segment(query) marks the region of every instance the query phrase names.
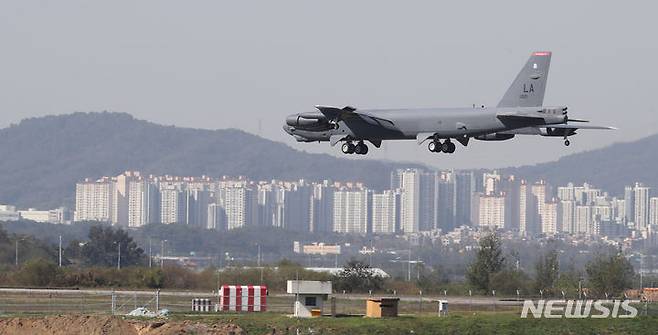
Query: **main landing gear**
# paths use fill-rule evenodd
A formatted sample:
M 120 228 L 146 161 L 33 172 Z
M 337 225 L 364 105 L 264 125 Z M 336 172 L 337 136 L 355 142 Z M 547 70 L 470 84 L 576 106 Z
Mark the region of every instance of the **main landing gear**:
M 368 152 L 368 146 L 362 141 L 360 141 L 356 144 L 355 144 L 351 142 L 345 142 L 341 147 L 341 151 L 345 154 L 353 154 L 366 155 Z
M 431 141 L 430 141 L 428 145 L 428 149 L 430 152 L 434 152 L 436 153 L 440 152 L 449 153 L 454 153 L 456 149 L 456 148 L 455 144 L 450 141 L 450 139 L 446 139 L 442 144 L 439 139 L 435 139 Z

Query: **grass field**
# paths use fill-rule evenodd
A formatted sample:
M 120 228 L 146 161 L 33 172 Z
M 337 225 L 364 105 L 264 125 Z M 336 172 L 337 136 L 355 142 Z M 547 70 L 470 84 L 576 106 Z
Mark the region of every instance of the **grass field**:
M 522 319 L 515 313 L 489 313 L 473 315 L 462 314 L 440 317 L 421 316 L 423 317 L 406 316 L 384 319 L 370 319 L 359 317 L 296 319 L 273 313 L 263 313 L 261 314 L 244 314 L 201 316 L 179 314 L 171 316 L 173 320 L 195 320 L 210 324 L 228 322 L 237 324 L 250 334 L 343 334 L 347 335 L 376 334 L 384 335 L 413 334 L 532 334 L 542 335 L 563 334 L 658 334 L 658 317 L 640 317 L 632 319 Z

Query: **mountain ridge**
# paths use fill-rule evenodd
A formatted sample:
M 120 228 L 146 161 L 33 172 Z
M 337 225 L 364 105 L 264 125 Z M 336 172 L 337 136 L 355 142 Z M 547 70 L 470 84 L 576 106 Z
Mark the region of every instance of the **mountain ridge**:
M 282 143 L 272 141 L 235 129 L 223 129 L 211 130 L 165 126 L 133 118 L 130 114 L 105 112 L 79 113 L 25 119 L 19 123 L 0 130 L 0 157 L 9 157 L 0 162 L 0 203 L 8 203 L 23 207 L 51 208 L 63 205 L 72 206 L 76 181 L 89 177 L 94 178 L 117 175 L 126 170 L 138 170 L 146 174 L 198 176 L 244 176 L 257 180 L 283 179 L 288 180 L 308 179 L 313 180 L 361 181 L 377 190 L 388 187 L 390 180 L 390 172 L 397 168 L 420 165 L 384 162 L 369 160 L 347 160 L 324 154 L 314 154 L 298 151 Z
M 327 179 L 339 181 L 359 181 L 376 190 L 389 188 L 390 172 L 398 168 L 413 167 L 428 168 L 421 164 L 372 160 L 359 160 L 340 158 L 325 154 L 314 154 L 296 150 L 283 143 L 273 141 L 235 129 L 200 129 L 161 125 L 136 118 L 126 113 L 99 112 L 79 113 L 29 118 L 0 130 L 0 197 L 0 203 L 17 205 L 21 208 L 34 207 L 42 209 L 73 205 L 76 182 L 86 178 L 117 175 L 127 170 L 138 170 L 146 174 L 198 176 L 244 176 L 256 180 L 293 180 L 304 179 L 315 181 Z M 577 183 L 588 182 L 613 194 L 623 194 L 623 186 L 639 181 L 654 187 L 658 186 L 658 175 L 651 168 L 658 165 L 658 153 L 651 149 L 658 147 L 658 134 L 635 141 L 615 144 L 602 148 L 569 155 L 552 162 L 526 166 L 503 168 L 498 171 L 531 181 L 543 179 L 556 186 L 572 182 Z

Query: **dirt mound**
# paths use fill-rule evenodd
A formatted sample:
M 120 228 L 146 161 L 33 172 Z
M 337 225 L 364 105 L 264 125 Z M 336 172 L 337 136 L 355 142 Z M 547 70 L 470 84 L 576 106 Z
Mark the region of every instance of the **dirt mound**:
M 241 335 L 245 334 L 241 328 L 232 324 L 223 324 L 207 325 L 202 323 L 187 321 L 178 322 L 125 320 L 121 317 L 103 316 L 68 315 L 66 316 L 49 316 L 41 318 L 16 318 L 0 319 L 0 334 L 35 335 L 47 334 L 58 335 L 80 334 L 91 335 L 110 335 L 114 334 L 129 335 L 153 335 L 188 334 L 231 335 Z

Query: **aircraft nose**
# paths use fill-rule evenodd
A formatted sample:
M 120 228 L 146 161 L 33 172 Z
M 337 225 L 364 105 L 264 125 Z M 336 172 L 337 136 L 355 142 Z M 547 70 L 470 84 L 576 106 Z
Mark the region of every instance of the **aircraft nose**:
M 284 131 L 290 135 L 293 135 L 292 129 L 293 129 L 292 127 L 288 125 L 285 125 L 282 127 Z

